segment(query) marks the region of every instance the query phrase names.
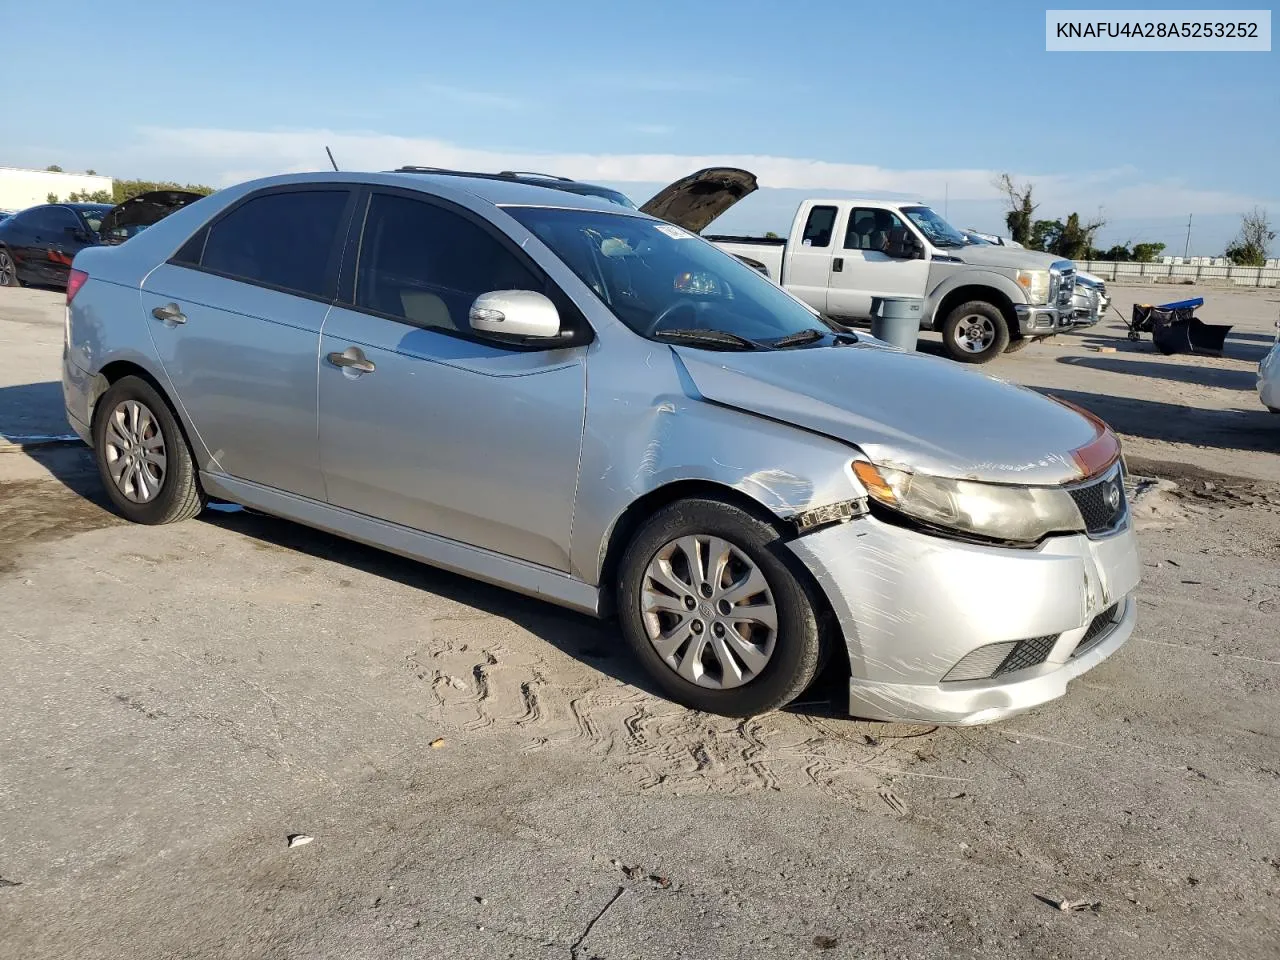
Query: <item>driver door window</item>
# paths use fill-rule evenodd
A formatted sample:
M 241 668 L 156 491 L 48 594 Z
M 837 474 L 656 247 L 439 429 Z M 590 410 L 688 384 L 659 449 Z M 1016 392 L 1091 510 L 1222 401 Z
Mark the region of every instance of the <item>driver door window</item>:
M 356 274 L 354 304 L 358 308 L 419 327 L 470 336 L 469 309 L 477 296 L 486 292 L 517 289 L 542 292 L 545 286 L 529 269 L 484 229 L 462 216 L 432 204 L 397 195 L 376 194 L 370 199 Z
M 889 211 L 876 208 L 852 208 L 850 214 L 843 245 L 845 250 L 858 250 L 885 253 L 891 237 L 895 235 L 901 236 L 907 232 L 901 218 Z

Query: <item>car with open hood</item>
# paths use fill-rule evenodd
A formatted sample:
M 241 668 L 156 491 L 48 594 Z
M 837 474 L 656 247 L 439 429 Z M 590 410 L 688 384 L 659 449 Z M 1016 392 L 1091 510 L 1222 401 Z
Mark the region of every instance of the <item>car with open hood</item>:
M 81 202 L 44 204 L 29 208 L 0 222 L 0 286 L 18 286 L 29 284 L 63 287 L 67 285 L 70 266 L 77 253 L 84 248 L 101 244 L 116 245 L 202 196 L 188 191 L 162 190 L 138 195 L 117 205 Z
M 599 196 L 489 174 L 340 172 L 281 176 L 241 184 L 182 208 L 123 244 L 81 250 L 70 273 L 62 384 L 69 423 L 91 445 L 109 501 L 128 520 L 156 524 L 190 519 L 214 499 L 277 515 L 598 617 L 616 616 L 620 638 L 671 699 L 701 710 L 746 717 L 784 706 L 809 686 L 825 664 L 847 673 L 849 712 L 874 719 L 979 724 L 1029 709 L 1063 694 L 1069 681 L 1119 650 L 1134 628 L 1139 568 L 1117 436 L 1090 413 L 938 358 L 895 349 L 838 325 L 692 231 Z

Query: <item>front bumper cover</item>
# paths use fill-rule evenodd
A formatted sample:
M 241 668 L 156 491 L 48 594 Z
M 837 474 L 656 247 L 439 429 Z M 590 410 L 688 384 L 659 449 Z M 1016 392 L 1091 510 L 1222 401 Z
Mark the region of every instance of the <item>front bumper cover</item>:
M 850 662 L 850 714 L 871 719 L 951 724 L 985 723 L 1028 710 L 1063 695 L 1068 681 L 1100 663 L 1123 645 L 1133 630 L 1136 608 L 1132 595 L 1141 570 L 1130 524 L 1100 540 L 1079 535 L 1050 538 L 1033 551 L 958 542 L 891 525 L 869 516 L 798 537 L 789 546 L 815 577 L 830 602 L 843 634 Z M 1057 636 L 1044 662 L 987 679 L 943 683 L 942 678 L 968 654 L 989 644 Z M 1080 643 L 1093 620 L 1115 606 L 1117 613 L 1104 638 L 1088 646 Z
M 1049 336 L 1070 328 L 1074 325 L 1072 310 L 1065 310 L 1053 305 L 1039 305 L 1015 304 L 1014 307 L 1018 322 L 1018 329 L 1022 336 L 1027 337 Z

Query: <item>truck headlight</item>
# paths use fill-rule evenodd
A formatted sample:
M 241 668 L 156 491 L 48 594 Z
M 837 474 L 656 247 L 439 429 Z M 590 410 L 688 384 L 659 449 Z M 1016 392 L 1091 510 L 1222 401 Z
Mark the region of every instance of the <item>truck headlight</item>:
M 1026 292 L 1029 304 L 1042 305 L 1048 302 L 1050 286 L 1050 274 L 1048 270 L 1018 270 L 1016 276 L 1016 281 Z
M 860 460 L 853 463 L 854 471 L 875 503 L 928 525 L 985 539 L 1032 545 L 1052 533 L 1084 532 L 1085 524 L 1069 493 L 1060 488 L 1004 485 L 942 478 L 885 467 Z

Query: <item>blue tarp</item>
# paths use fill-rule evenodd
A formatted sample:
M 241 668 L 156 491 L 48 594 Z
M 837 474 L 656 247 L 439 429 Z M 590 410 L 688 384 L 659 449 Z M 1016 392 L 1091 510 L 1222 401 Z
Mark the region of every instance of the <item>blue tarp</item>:
M 1197 297 L 1191 299 L 1158 305 L 1158 309 L 1170 310 L 1181 309 L 1193 309 L 1203 305 L 1204 301 L 1203 297 Z

